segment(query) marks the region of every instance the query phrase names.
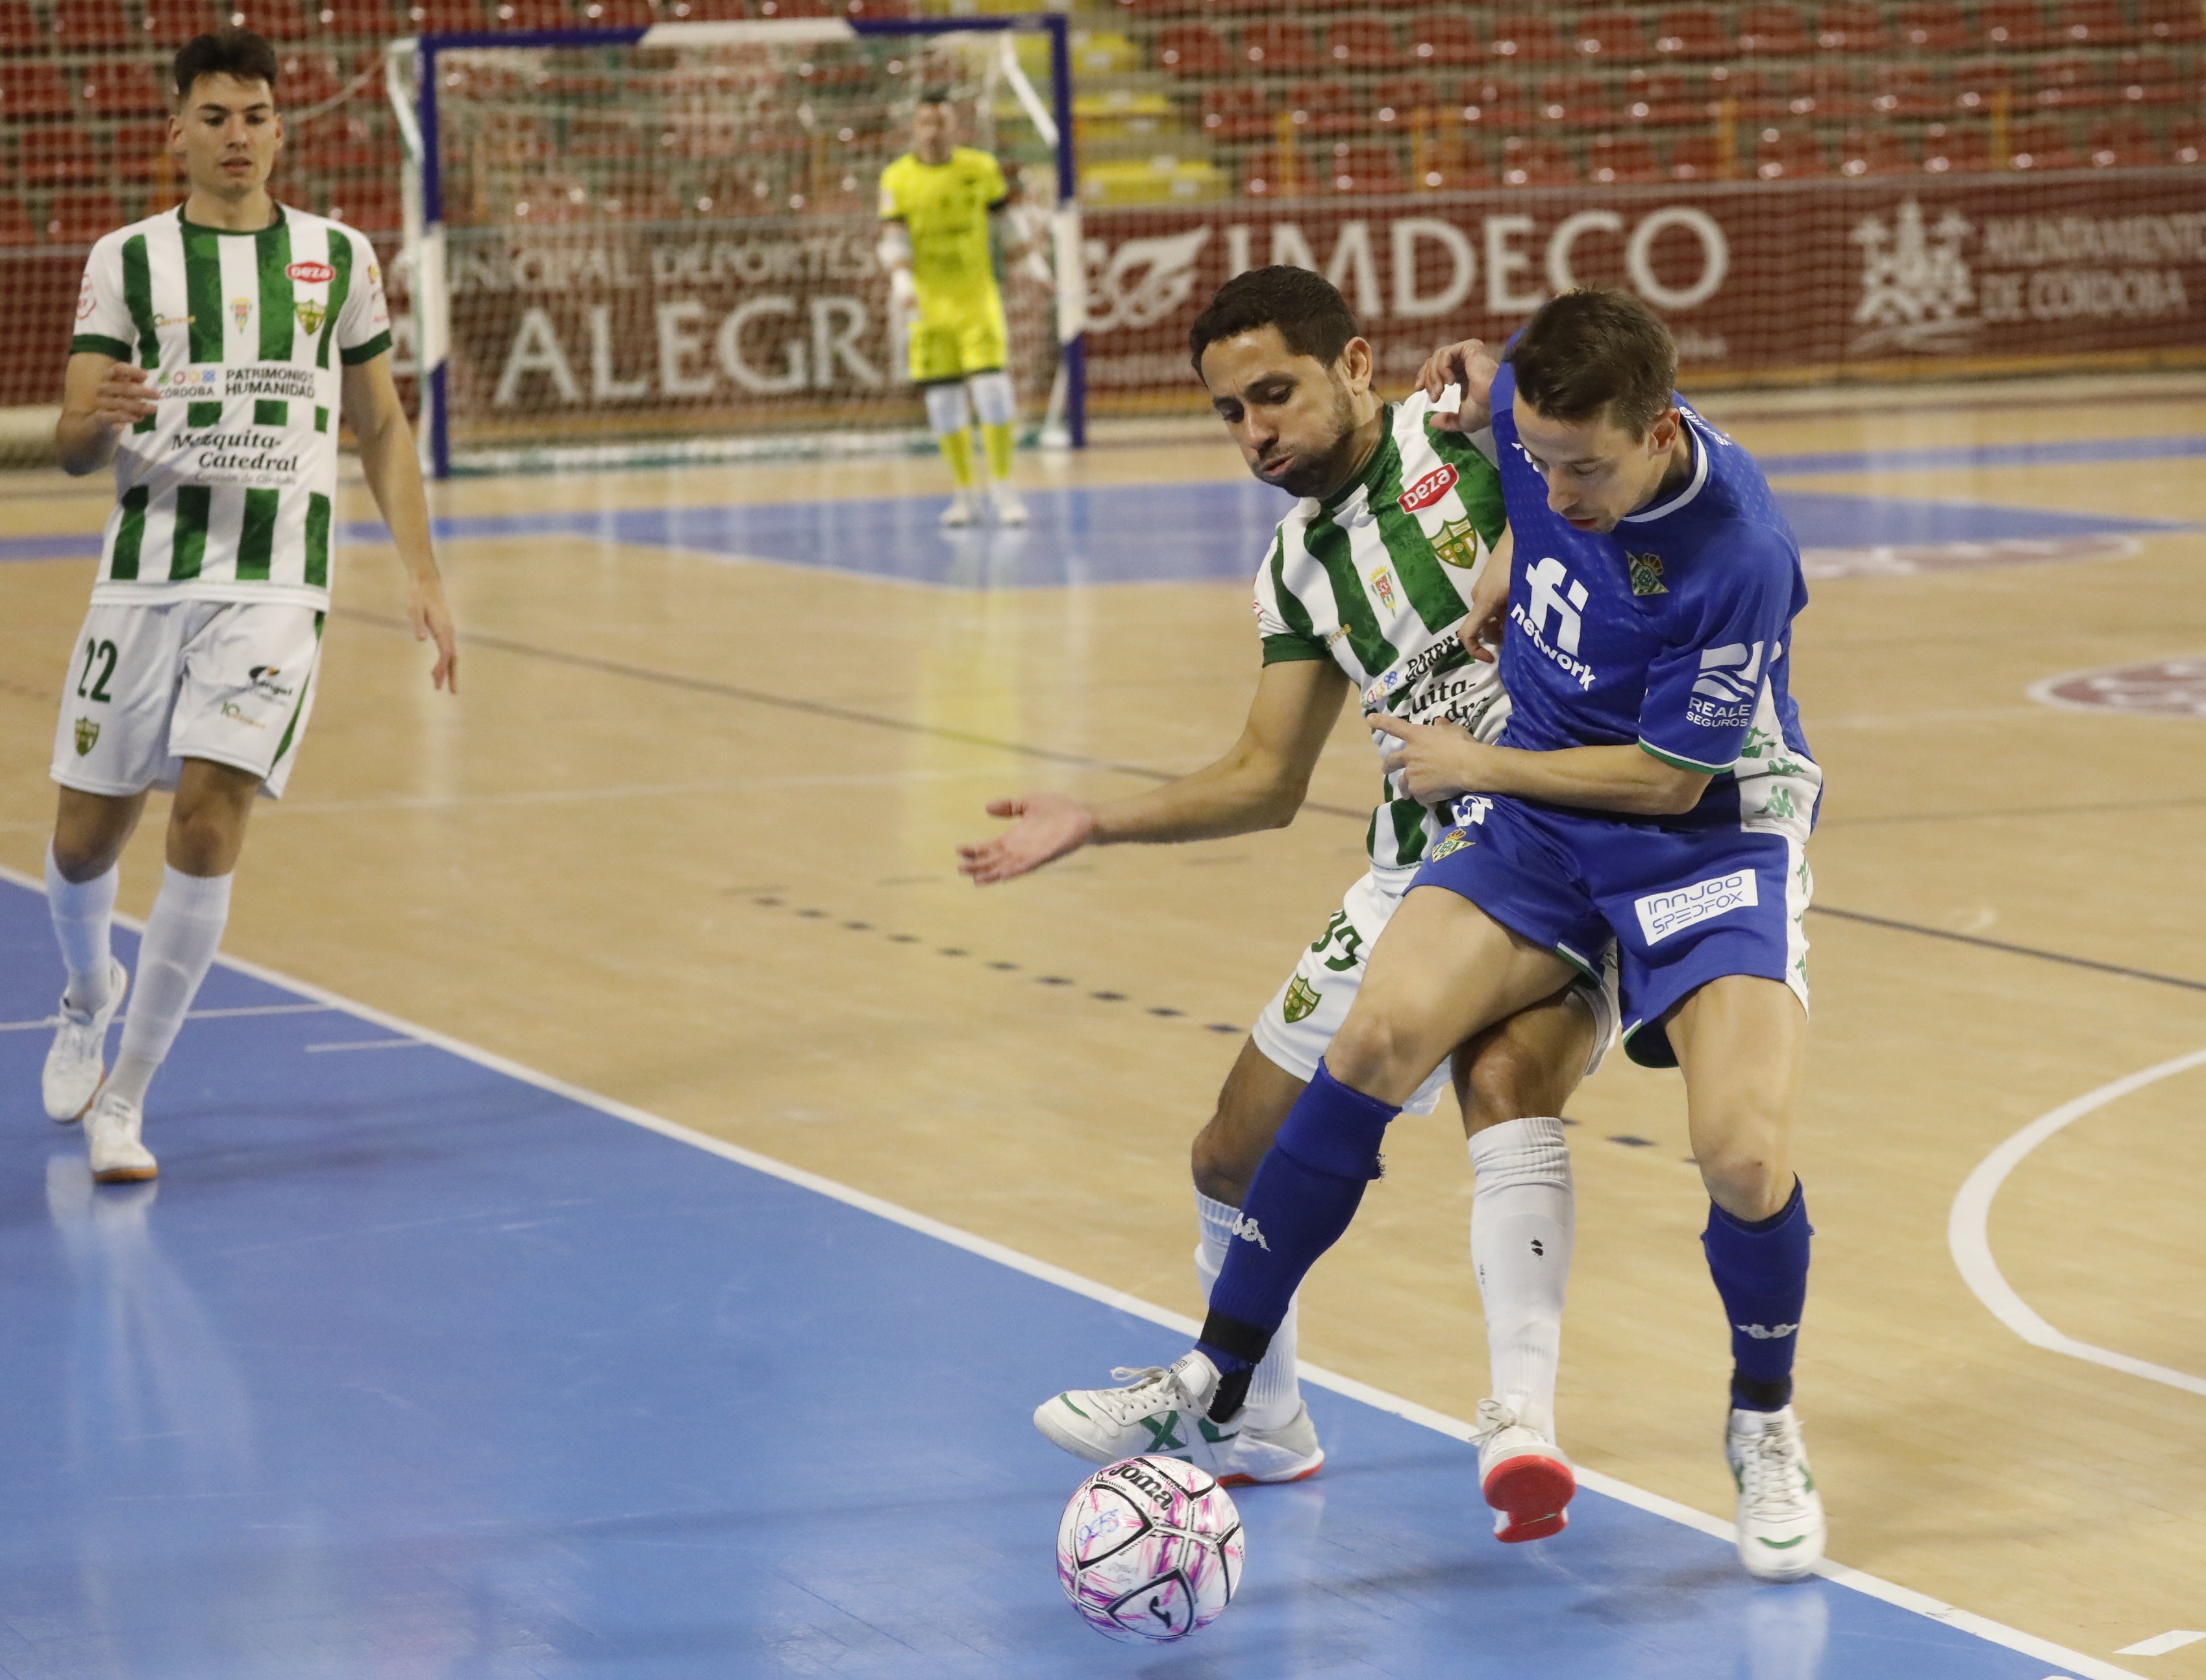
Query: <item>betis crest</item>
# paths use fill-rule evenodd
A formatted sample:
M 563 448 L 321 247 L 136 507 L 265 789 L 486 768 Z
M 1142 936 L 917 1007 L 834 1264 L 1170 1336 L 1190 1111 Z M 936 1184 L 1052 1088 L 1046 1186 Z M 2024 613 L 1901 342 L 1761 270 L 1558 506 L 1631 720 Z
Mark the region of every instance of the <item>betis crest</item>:
M 1463 827 L 1456 827 L 1449 830 L 1441 835 L 1428 854 L 1428 861 L 1439 861 L 1476 843 Z
M 1470 517 L 1445 521 L 1433 539 L 1434 554 L 1444 563 L 1455 568 L 1468 569 L 1476 566 L 1480 553 L 1479 539 Z
M 100 732 L 100 724 L 96 720 L 81 718 L 75 721 L 74 732 L 75 748 L 80 756 L 87 755 L 96 743 Z
M 1283 1000 L 1283 1012 L 1285 1021 L 1291 1023 L 1298 1022 L 1314 1012 L 1321 1000 L 1320 993 L 1298 974 L 1291 980 Z
M 1660 556 L 1655 554 L 1635 554 L 1627 552 L 1631 587 L 1635 596 L 1649 596 L 1668 593 L 1663 576 L 1663 563 Z
M 326 316 L 326 306 L 321 301 L 307 300 L 296 302 L 296 315 L 301 331 L 311 338 L 319 332 Z

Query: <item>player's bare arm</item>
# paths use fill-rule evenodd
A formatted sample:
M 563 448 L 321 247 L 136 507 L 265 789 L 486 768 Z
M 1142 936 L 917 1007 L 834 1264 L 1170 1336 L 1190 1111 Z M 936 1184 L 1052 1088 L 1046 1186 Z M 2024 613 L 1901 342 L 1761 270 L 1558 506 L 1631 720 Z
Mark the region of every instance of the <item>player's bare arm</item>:
M 1176 843 L 1225 837 L 1288 825 L 1302 805 L 1314 770 L 1349 691 L 1347 676 L 1331 663 L 1302 659 L 1271 664 L 1262 672 L 1243 733 L 1230 751 L 1201 769 L 1143 794 L 1097 804 L 1051 793 L 990 802 L 989 815 L 1017 819 L 1013 827 L 987 842 L 960 848 L 960 870 L 981 885 L 1011 879 L 1089 844 Z
M 81 476 L 110 465 L 121 432 L 156 411 L 151 376 L 146 370 L 94 351 L 80 351 L 70 356 L 66 369 L 63 411 L 57 426 L 57 451 L 61 466 L 71 475 Z
M 344 368 L 343 410 L 355 433 L 365 476 L 409 578 L 408 615 L 417 640 L 433 640 L 438 654 L 432 671 L 432 686 L 456 693 L 457 649 L 454 624 L 444 593 L 432 546 L 428 505 L 409 427 L 391 375 L 388 354 Z
M 1378 713 L 1368 719 L 1373 727 L 1400 742 L 1383 760 L 1388 772 L 1403 771 L 1410 795 L 1428 803 L 1464 794 L 1505 795 L 1577 807 L 1641 816 L 1679 814 L 1695 808 L 1712 778 L 1711 773 L 1676 766 L 1640 746 L 1595 746 L 1541 752 L 1483 744 L 1453 726 L 1416 724 Z

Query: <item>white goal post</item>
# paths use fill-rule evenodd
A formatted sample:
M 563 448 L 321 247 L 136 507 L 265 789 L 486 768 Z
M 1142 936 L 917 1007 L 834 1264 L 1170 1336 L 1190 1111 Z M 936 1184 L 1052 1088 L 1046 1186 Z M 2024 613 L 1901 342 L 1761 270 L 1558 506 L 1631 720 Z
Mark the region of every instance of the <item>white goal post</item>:
M 1014 375 L 1025 416 L 1050 444 L 1085 444 L 1084 292 L 1087 270 L 1076 166 L 1068 17 L 1058 12 L 959 18 L 800 18 L 672 22 L 641 28 L 427 34 L 389 44 L 386 80 L 404 149 L 402 271 L 420 369 L 420 444 L 425 470 L 505 469 L 902 448 L 923 426 L 921 402 L 904 374 L 900 319 L 876 256 L 878 170 L 903 147 L 898 125 L 921 86 L 951 88 L 970 142 L 1003 156 L 1026 251 L 1003 277 Z

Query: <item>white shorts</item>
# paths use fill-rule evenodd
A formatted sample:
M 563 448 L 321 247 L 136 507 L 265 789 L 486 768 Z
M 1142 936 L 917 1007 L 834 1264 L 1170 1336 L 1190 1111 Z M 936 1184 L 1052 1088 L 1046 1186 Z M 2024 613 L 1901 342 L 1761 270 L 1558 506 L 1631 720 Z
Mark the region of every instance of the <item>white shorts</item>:
M 90 794 L 125 796 L 152 789 L 174 789 L 184 758 L 204 759 L 258 774 L 269 797 L 280 796 L 297 754 L 311 708 L 324 614 L 291 603 L 181 599 L 146 605 L 94 602 L 83 623 L 65 687 L 50 773 L 61 785 Z
M 1358 991 L 1368 952 L 1402 900 L 1368 873 L 1350 887 L 1320 937 L 1302 955 L 1293 973 L 1261 1013 L 1251 1035 L 1259 1050 L 1279 1067 L 1306 1081 L 1314 1076 L 1321 1057 L 1342 1024 Z M 1592 1013 L 1596 1033 L 1583 1077 L 1595 1073 L 1614 1039 L 1619 1018 L 1615 961 L 1613 953 L 1604 963 L 1601 986 L 1581 980 L 1571 989 Z M 1444 1061 L 1404 1105 L 1405 1111 L 1428 1116 L 1452 1083 L 1452 1062 Z

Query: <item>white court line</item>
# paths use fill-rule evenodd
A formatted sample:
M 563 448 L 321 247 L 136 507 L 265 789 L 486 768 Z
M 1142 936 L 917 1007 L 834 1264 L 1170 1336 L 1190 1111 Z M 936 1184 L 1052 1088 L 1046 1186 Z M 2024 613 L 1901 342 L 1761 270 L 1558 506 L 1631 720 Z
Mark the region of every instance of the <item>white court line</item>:
M 1953 1260 L 1968 1287 L 1993 1314 L 2024 1340 L 2037 1347 L 2205 1396 L 2206 1379 L 2084 1343 L 2059 1331 L 2030 1307 L 2006 1280 L 1992 1254 L 1987 1231 L 1992 1202 L 2006 1177 L 2036 1147 L 2072 1123 L 2134 1092 L 2206 1063 L 2206 1050 L 2200 1050 L 2116 1080 L 2045 1114 L 2007 1139 L 1972 1171 L 1957 1195 L 1949 1216 L 1948 1241 Z
M 376 1051 L 428 1046 L 422 1040 L 415 1037 L 395 1037 L 383 1040 L 329 1042 L 306 1045 L 302 1047 L 306 1053 Z
M 1200 1327 L 1195 1320 L 1047 1262 L 850 1187 L 575 1085 L 486 1050 L 247 960 L 225 955 L 216 960 L 238 973 L 296 992 L 540 1090 L 838 1201 L 1193 1339 Z M 1995 1644 L 2042 1659 L 2084 1680 L 2144 1680 L 2135 1672 L 1825 1558 L 1815 1571 L 1836 1583 Z M 1467 1444 L 1475 1439 L 1470 1423 L 1324 1367 L 1303 1363 L 1297 1367 L 1303 1379 Z M 1601 1473 L 1579 1469 L 1577 1481 L 1601 1495 L 1736 1545 L 1735 1525 Z M 0 865 L 0 878 L 43 895 L 43 883 Z M 143 927 L 135 919 L 117 914 L 116 920 L 133 928 Z
M 184 1019 L 200 1020 L 328 1012 L 337 1005 L 317 1003 L 313 1004 L 230 1007 L 190 1010 Z M 0 1032 L 47 1030 L 60 1023 L 57 1015 L 29 1021 L 0 1022 Z M 112 1024 L 119 1028 L 127 1018 L 127 1012 Z M 12 879 L 21 879 L 10 872 L 0 871 Z
M 2150 1655 L 2165 1654 L 2206 1638 L 2206 1632 L 2177 1629 L 2122 1647 L 2116 1654 Z

